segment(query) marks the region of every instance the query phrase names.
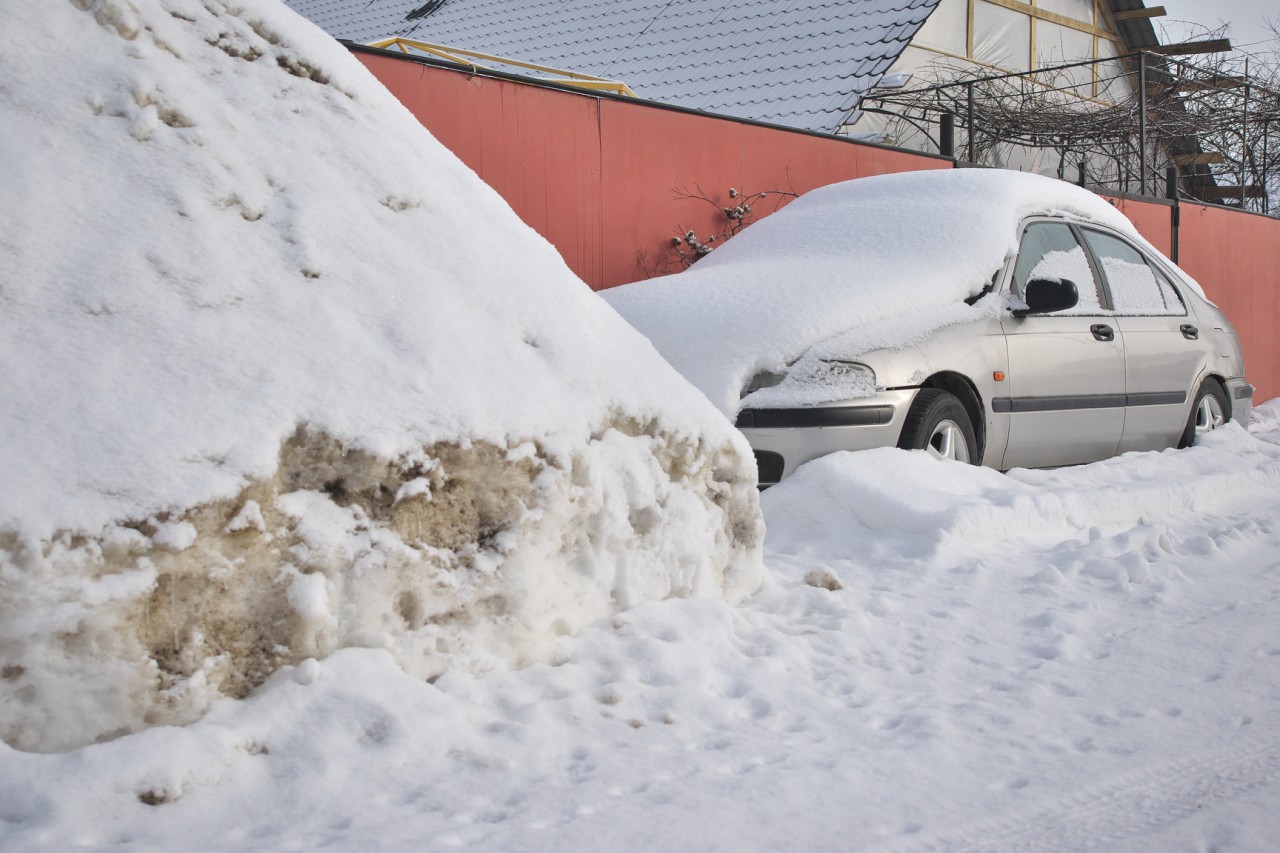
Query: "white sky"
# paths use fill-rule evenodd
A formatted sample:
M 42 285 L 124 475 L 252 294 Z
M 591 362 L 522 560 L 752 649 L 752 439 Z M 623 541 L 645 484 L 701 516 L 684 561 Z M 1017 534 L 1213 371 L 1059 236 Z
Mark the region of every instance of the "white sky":
M 1230 25 L 1230 34 L 1234 48 L 1256 52 L 1277 53 L 1276 40 L 1265 22 L 1280 19 L 1280 5 L 1274 0 L 1216 0 L 1212 4 L 1200 0 L 1152 0 L 1147 6 L 1163 5 L 1167 11 L 1167 17 L 1155 21 L 1157 28 L 1163 27 L 1167 33 L 1166 42 L 1183 39 L 1187 29 L 1182 22 L 1189 22 L 1215 29 L 1224 23 Z

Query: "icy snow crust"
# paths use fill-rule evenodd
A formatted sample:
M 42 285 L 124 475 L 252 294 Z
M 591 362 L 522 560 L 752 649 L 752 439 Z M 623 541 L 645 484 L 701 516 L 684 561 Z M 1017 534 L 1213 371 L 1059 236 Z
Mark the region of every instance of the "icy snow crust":
M 499 851 L 805 850 L 1270 851 L 1280 830 L 1275 788 L 1280 767 L 1280 643 L 1275 628 L 1280 589 L 1280 400 L 1258 408 L 1251 435 L 1231 424 L 1187 450 L 1129 454 L 1090 466 L 1004 475 L 892 448 L 818 459 L 763 495 L 769 579 L 760 593 L 736 607 L 708 598 L 649 602 L 559 641 L 551 664 L 485 676 L 450 671 L 432 686 L 406 676 L 383 650 L 349 649 L 278 672 L 246 702 L 223 701 L 192 727 L 152 729 L 65 755 L 23 755 L 0 745 L 0 848 L 27 851 L 80 848 L 389 851 L 442 847 Z
M 156 723 L 189 721 L 219 695 L 244 695 L 277 667 L 353 645 L 386 648 L 414 676 L 435 677 L 454 659 L 480 666 L 537 659 L 550 638 L 648 598 L 699 593 L 736 598 L 758 585 L 761 529 L 750 450 L 693 388 L 683 385 L 649 345 L 570 273 L 554 250 L 424 130 L 338 43 L 272 0 L 71 0 L 9 8 L 0 44 L 0 484 L 0 738 L 24 749 L 61 749 Z
M 606 290 L 605 297 L 725 414 L 732 417 L 740 406 L 740 394 L 756 371 L 781 371 L 815 345 L 823 344 L 820 358 L 853 358 L 872 349 L 909 347 L 939 328 L 994 315 L 1003 307 L 991 299 L 968 307 L 963 300 L 981 292 L 1017 249 L 1022 219 L 1035 215 L 1060 215 L 1113 227 L 1149 248 L 1124 215 L 1095 194 L 1061 181 L 1017 172 L 967 169 L 911 172 L 858 179 L 813 190 L 745 231 L 680 274 Z M 776 392 L 753 399 L 753 404 L 779 404 Z M 782 402 L 804 405 L 822 401 L 793 396 Z

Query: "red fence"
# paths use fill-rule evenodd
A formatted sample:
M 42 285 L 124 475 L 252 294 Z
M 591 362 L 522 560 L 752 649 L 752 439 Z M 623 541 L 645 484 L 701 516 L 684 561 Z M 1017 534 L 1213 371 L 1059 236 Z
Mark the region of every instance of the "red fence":
M 701 237 L 721 229 L 724 219 L 718 208 L 680 194 L 701 192 L 717 201 L 726 201 L 730 186 L 747 193 L 776 190 L 799 193 L 840 180 L 892 172 L 952 167 L 948 159 L 638 102 L 608 98 L 416 62 L 396 55 L 356 48 L 356 55 L 436 137 L 505 198 L 519 216 L 558 248 L 569 267 L 596 290 L 644 278 L 670 253 L 672 236 L 691 228 Z M 1260 389 L 1256 401 L 1280 396 L 1280 347 L 1272 328 L 1280 319 L 1280 220 L 1218 208 L 1182 203 L 1178 262 L 1230 316 L 1244 343 L 1250 379 Z M 1113 202 L 1159 250 L 1173 255 L 1174 204 L 1114 197 Z M 759 213 L 771 212 L 776 204 L 767 199 Z

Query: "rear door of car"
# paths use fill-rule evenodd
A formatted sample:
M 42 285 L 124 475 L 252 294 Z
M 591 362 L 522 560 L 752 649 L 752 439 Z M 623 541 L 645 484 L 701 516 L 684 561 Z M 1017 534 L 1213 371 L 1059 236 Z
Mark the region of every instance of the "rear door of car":
M 1026 224 L 1009 286 L 1015 296 L 1022 297 L 1026 283 L 1034 277 L 1073 281 L 1081 297 L 1076 308 L 1053 314 L 1006 318 L 1002 322 L 1009 354 L 1009 370 L 991 404 L 995 414 L 1008 417 L 1009 435 L 1001 467 L 1040 467 L 1085 463 L 1114 455 L 1120 444 L 1125 422 L 1125 344 L 1091 258 L 1080 241 L 1078 229 L 1063 221 L 1036 220 Z
M 1083 226 L 1080 230 L 1087 246 L 1091 249 L 1105 279 L 1113 305 L 1116 325 L 1125 339 L 1127 414 L 1120 451 L 1161 449 L 1176 444 L 1186 422 L 1188 397 L 1206 361 L 1206 351 L 1195 318 L 1190 315 L 1180 294 L 1155 261 L 1120 236 Z

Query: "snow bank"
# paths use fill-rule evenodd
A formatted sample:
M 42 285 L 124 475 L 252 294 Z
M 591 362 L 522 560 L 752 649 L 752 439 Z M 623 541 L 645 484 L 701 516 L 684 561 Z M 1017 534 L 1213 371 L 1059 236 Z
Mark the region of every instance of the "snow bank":
M 923 451 L 907 452 L 892 448 L 829 455 L 800 467 L 792 477 L 768 491 L 762 501 L 769 518 L 769 551 L 788 554 L 857 553 L 870 560 L 908 557 L 925 561 L 987 551 L 1010 539 L 1056 542 L 1085 531 L 1110 534 L 1141 526 L 1152 518 L 1219 511 L 1242 495 L 1273 492 L 1280 487 L 1280 449 L 1266 441 L 1259 441 L 1233 422 L 1197 440 L 1195 452 L 1170 451 L 1128 454 L 1085 466 L 1051 470 L 1013 469 L 1006 474 L 956 463 L 940 464 Z M 1085 569 L 1125 583 L 1145 580 L 1145 567 L 1105 562 Z M 1277 412 L 1274 403 L 1262 408 L 1251 429 L 1263 436 Z M 1054 568 L 1044 580 L 1061 577 Z
M 815 345 L 831 339 L 826 357 L 850 358 L 869 349 L 908 346 L 940 327 L 990 315 L 992 303 L 966 307 L 962 301 L 981 292 L 1017 248 L 1020 222 L 1027 216 L 1060 214 L 1110 226 L 1147 245 L 1124 216 L 1095 194 L 1055 179 L 1016 172 L 968 169 L 913 172 L 858 179 L 813 190 L 679 274 L 610 290 L 604 296 L 729 417 L 738 412 L 740 393 L 758 370 L 778 372 Z
M 750 448 L 631 329 L 569 272 L 555 251 L 437 142 L 339 45 L 273 0 L 75 0 L 10 10 L 0 49 L 0 400 L 0 738 L 23 749 L 58 750 L 157 723 L 191 721 L 218 695 L 244 696 L 278 667 L 354 645 L 389 649 L 408 672 L 429 679 L 448 667 L 534 660 L 553 637 L 644 599 L 693 593 L 738 598 L 759 583 L 760 526 Z
M 246 701 L 222 701 L 193 726 L 155 728 L 63 755 L 23 754 L 0 745 L 0 849 L 26 852 L 121 848 L 140 851 L 239 850 L 404 851 L 427 846 L 496 851 L 809 850 L 1271 850 L 1280 827 L 1275 801 L 1280 668 L 1275 612 L 1280 590 L 1280 430 L 1280 406 L 1271 404 L 1251 439 L 1233 429 L 1183 451 L 1147 454 L 1015 479 L 898 450 L 828 457 L 766 492 L 770 579 L 761 592 L 735 608 L 708 597 L 646 603 L 557 642 L 551 663 L 477 677 L 455 669 L 431 685 L 406 676 L 386 651 L 354 648 L 278 671 Z M 1036 500 L 1076 511 L 1081 528 L 1051 520 L 997 539 L 982 525 Z M 953 546 L 922 552 L 916 535 L 940 526 Z M 862 527 L 882 494 L 893 503 L 890 524 Z M 1088 506 L 1090 491 L 1101 493 L 1116 512 Z M 887 482 L 883 471 L 895 460 L 904 475 Z

